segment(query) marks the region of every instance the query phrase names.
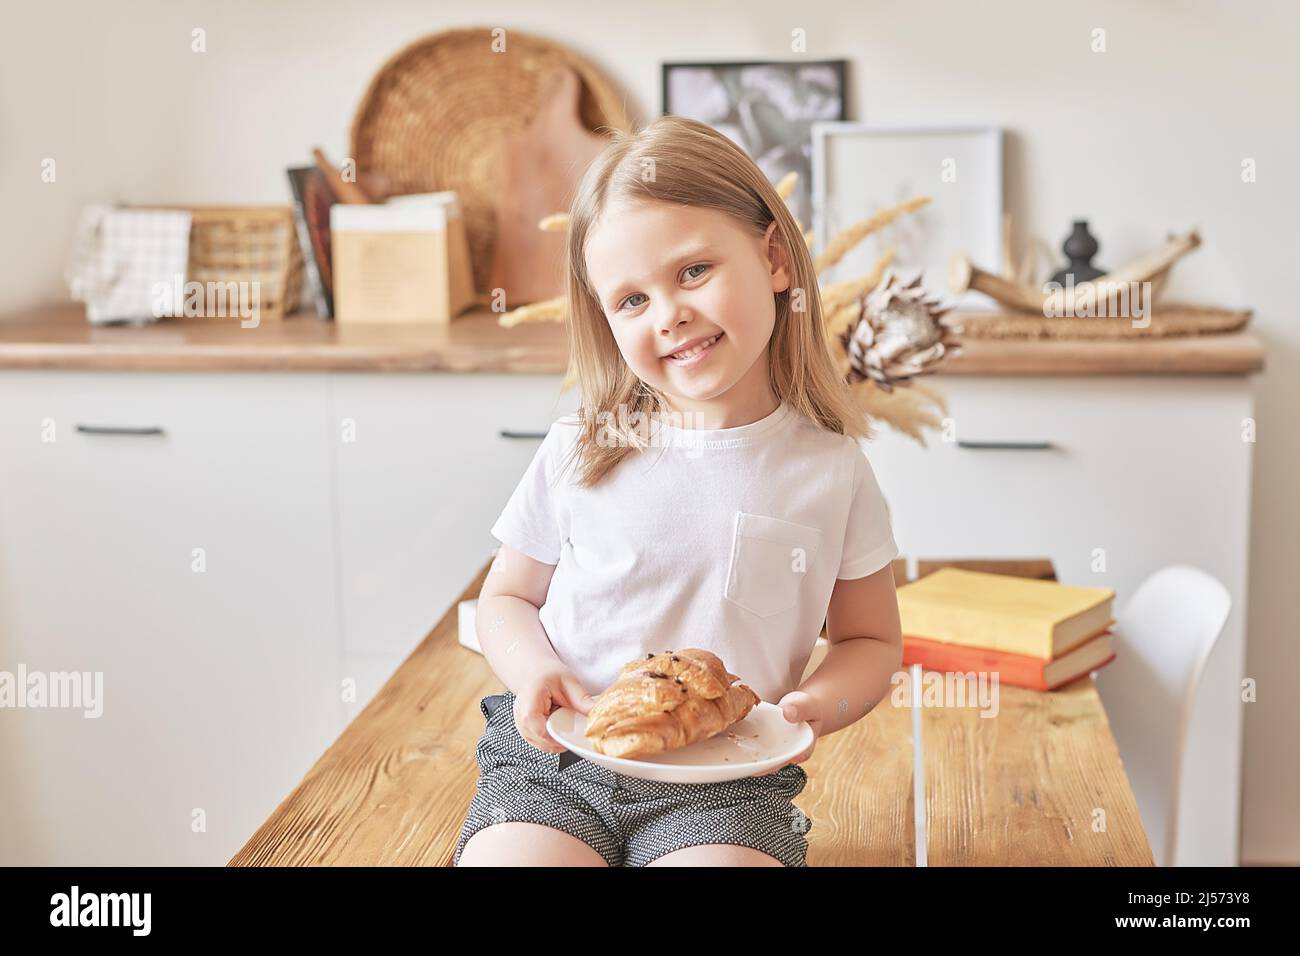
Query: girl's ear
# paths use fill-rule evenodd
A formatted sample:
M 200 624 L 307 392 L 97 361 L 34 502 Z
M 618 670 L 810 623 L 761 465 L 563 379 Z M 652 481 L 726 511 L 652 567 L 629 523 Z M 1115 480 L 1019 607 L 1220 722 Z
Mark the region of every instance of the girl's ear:
M 790 285 L 791 266 L 787 252 L 784 245 L 776 231 L 777 223 L 775 219 L 768 226 L 763 239 L 763 245 L 770 267 L 772 286 L 772 292 L 777 293 L 787 290 Z

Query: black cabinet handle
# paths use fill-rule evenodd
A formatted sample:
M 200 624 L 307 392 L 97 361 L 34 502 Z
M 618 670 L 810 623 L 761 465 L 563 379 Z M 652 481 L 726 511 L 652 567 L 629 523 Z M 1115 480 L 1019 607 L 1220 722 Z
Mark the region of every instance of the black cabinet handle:
M 962 448 L 977 450 L 1005 449 L 1010 450 L 1048 450 L 1057 447 L 1051 442 L 1046 441 L 1012 442 L 998 442 L 970 441 L 958 440 L 957 445 Z
M 117 435 L 164 435 L 164 428 L 157 426 L 133 427 L 129 426 L 100 426 L 77 424 L 76 429 L 79 433 L 88 434 Z
M 545 439 L 547 432 L 516 431 L 505 429 L 501 429 L 499 433 L 500 437 L 512 439 Z

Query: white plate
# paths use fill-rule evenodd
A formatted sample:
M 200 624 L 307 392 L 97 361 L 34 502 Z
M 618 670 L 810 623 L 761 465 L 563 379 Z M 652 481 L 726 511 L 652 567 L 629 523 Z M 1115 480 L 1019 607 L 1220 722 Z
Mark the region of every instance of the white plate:
M 608 756 L 594 751 L 585 735 L 586 717 L 577 711 L 561 706 L 548 717 L 547 728 L 554 739 L 579 756 L 623 775 L 661 782 L 682 783 L 707 783 L 737 779 L 773 771 L 790 762 L 813 743 L 814 735 L 808 722 L 791 723 L 786 720 L 779 706 L 761 700 L 745 717 L 714 736 L 666 753 L 630 758 Z

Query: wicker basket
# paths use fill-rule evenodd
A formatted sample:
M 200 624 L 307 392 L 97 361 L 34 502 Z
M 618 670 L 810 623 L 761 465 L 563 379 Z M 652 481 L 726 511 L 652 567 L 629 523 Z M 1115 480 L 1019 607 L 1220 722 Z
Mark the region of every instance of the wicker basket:
M 261 206 L 257 207 L 186 207 L 192 217 L 186 282 L 221 283 L 259 282 L 260 319 L 277 320 L 293 313 L 298 304 L 303 275 L 303 261 L 291 208 L 287 206 Z
M 511 29 L 503 38 L 505 50 L 496 52 L 497 31 L 486 27 L 449 30 L 420 39 L 391 57 L 371 81 L 356 112 L 351 131 L 351 154 L 360 171 L 381 175 L 392 194 L 456 191 L 464 214 L 476 289 L 488 290 L 496 226 L 496 200 L 500 146 L 506 135 L 521 130 L 534 117 L 546 77 L 557 64 L 569 65 L 583 81 L 578 110 L 584 127 L 597 133 L 604 127 L 628 131 L 631 125 L 622 95 L 595 65 L 558 44 Z

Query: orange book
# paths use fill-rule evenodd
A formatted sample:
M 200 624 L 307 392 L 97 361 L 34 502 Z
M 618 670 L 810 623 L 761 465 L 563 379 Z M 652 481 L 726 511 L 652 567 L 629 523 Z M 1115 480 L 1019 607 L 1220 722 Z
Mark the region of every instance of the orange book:
M 1115 657 L 1109 628 L 1054 660 L 908 636 L 903 637 L 903 665 L 920 664 L 924 669 L 941 672 L 997 672 L 999 683 L 1044 691 L 1052 690 L 1108 664 Z

